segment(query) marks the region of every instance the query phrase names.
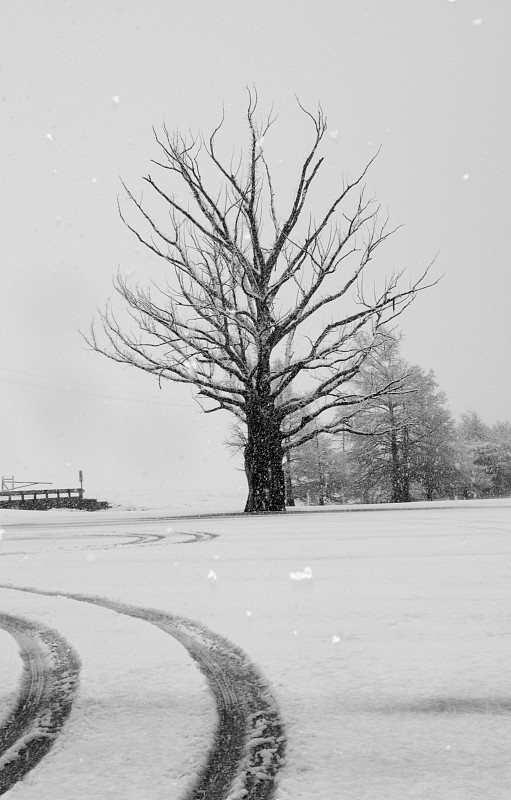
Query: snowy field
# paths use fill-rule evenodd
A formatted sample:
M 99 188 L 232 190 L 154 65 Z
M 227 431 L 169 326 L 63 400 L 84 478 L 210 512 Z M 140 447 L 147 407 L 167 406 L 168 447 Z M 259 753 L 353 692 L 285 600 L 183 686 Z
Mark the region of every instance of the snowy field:
M 231 640 L 257 666 L 276 703 L 285 729 L 285 758 L 277 776 L 276 800 L 432 800 L 502 800 L 508 797 L 511 776 L 511 508 L 510 500 L 308 511 L 246 518 L 240 516 L 176 517 L 190 508 L 142 505 L 145 511 L 116 508 L 101 513 L 2 511 L 0 553 L 0 613 L 56 631 L 81 660 L 79 687 L 70 713 L 48 754 L 4 795 L 15 800 L 180 800 L 191 799 L 215 738 L 217 723 L 215 700 L 206 679 L 182 641 L 138 614 L 136 609 L 154 609 L 200 624 L 204 643 L 208 631 Z M 19 695 L 22 666 L 18 641 L 8 629 L 0 628 L 0 726 L 5 725 Z M 221 798 L 259 798 L 258 790 L 245 796 L 239 776 Z M 104 599 L 106 606 L 66 597 L 64 593 Z M 24 757 L 16 745 L 7 759 Z M 205 503 L 199 513 L 208 514 L 213 505 Z

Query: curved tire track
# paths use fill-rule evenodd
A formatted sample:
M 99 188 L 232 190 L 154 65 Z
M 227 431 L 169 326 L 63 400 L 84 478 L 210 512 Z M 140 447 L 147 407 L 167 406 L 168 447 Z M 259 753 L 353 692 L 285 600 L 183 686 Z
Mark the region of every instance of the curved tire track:
M 201 531 L 172 531 L 172 533 L 160 534 L 147 534 L 143 533 L 133 534 L 107 534 L 101 536 L 101 543 L 93 544 L 87 544 L 82 547 L 65 547 L 59 548 L 63 551 L 88 550 L 108 550 L 116 548 L 139 546 L 143 546 L 147 547 L 169 541 L 173 544 L 183 544 L 196 543 L 211 540 L 219 537 L 219 534 Z M 13 551 L 4 553 L 0 552 L 0 557 L 24 555 L 35 555 L 30 551 Z M 123 541 L 111 543 L 102 543 L 109 539 L 128 539 L 128 541 Z M 182 540 L 176 541 L 171 541 L 175 536 L 182 537 L 187 537 Z M 80 540 L 80 535 L 68 537 L 74 540 Z M 53 541 L 63 541 L 58 536 Z
M 18 643 L 24 665 L 22 681 L 16 704 L 0 728 L 0 796 L 6 792 L 32 769 L 50 750 L 71 710 L 78 684 L 80 665 L 79 659 L 67 642 L 55 631 L 39 624 L 32 623 L 22 618 L 0 613 L 0 626 L 12 635 Z
M 167 537 L 163 534 L 146 534 L 141 533 L 137 534 L 109 534 L 101 536 L 101 539 L 122 538 L 129 538 L 129 541 L 123 541 L 105 545 L 88 545 L 82 549 L 104 550 L 118 548 L 118 547 L 141 546 L 147 546 L 161 543 Z
M 242 650 L 228 640 L 194 621 L 157 610 L 137 607 L 87 595 L 26 588 L 1 584 L 0 588 L 48 596 L 57 596 L 106 608 L 118 613 L 144 620 L 170 634 L 186 648 L 207 680 L 215 700 L 218 717 L 213 743 L 198 779 L 188 792 L 183 800 L 269 800 L 274 796 L 278 772 L 283 763 L 285 750 L 285 733 L 276 702 L 270 687 L 259 670 Z
M 201 531 L 174 531 L 171 535 L 185 536 L 189 538 L 184 541 L 177 542 L 173 542 L 173 544 L 184 544 L 195 543 L 212 540 L 216 538 L 219 538 L 219 534 Z
M 219 537 L 219 534 L 201 531 L 181 531 L 177 530 L 163 534 L 147 534 L 143 533 L 135 534 L 129 534 L 130 541 L 117 542 L 111 545 L 103 546 L 87 546 L 88 549 L 110 549 L 118 547 L 141 546 L 147 546 L 169 542 L 172 544 L 185 544 L 211 540 Z M 123 534 L 107 534 L 101 538 L 119 538 Z M 187 537 L 186 539 L 178 541 L 172 541 L 176 537 Z
M 148 546 L 158 544 L 166 540 L 167 536 L 163 534 L 108 534 L 101 536 L 100 542 L 96 544 L 86 544 L 83 546 L 71 546 L 57 548 L 64 552 L 68 552 L 88 550 L 107 550 L 120 547 L 135 546 Z M 27 555 L 32 556 L 37 554 L 37 552 L 31 551 L 12 551 L 8 552 L 0 552 L 0 557 L 5 557 L 19 555 Z M 110 539 L 130 539 L 127 541 L 120 541 L 103 543 Z M 80 541 L 80 535 L 68 537 L 75 541 Z M 56 542 L 62 541 L 62 538 L 56 537 L 55 538 L 48 541 Z M 30 537 L 31 542 L 37 537 Z

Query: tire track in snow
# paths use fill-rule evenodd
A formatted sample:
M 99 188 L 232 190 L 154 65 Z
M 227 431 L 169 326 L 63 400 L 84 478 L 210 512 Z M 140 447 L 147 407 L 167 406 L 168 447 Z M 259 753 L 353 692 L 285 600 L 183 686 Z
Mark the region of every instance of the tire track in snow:
M 105 550 L 119 547 L 140 546 L 147 546 L 157 544 L 159 544 L 167 538 L 164 534 L 142 534 L 109 534 L 101 536 L 101 540 L 117 538 L 130 539 L 127 541 L 116 542 L 112 544 L 109 543 L 105 545 L 86 545 L 83 549 Z
M 108 550 L 121 547 L 144 546 L 149 546 L 159 544 L 170 541 L 171 544 L 184 544 L 201 542 L 218 538 L 219 534 L 200 531 L 172 531 L 171 533 L 159 534 L 108 534 L 101 536 L 99 544 L 86 544 L 81 547 L 62 547 L 58 549 L 65 551 L 88 550 Z M 34 551 L 12 551 L 10 552 L 0 553 L 0 557 L 4 557 L 26 555 L 35 555 Z M 130 539 L 127 541 L 123 541 L 111 543 L 110 542 L 104 543 L 109 539 Z M 188 537 L 183 540 L 177 541 L 172 541 L 173 537 Z M 80 539 L 80 534 L 69 537 L 75 541 Z M 49 541 L 61 541 L 61 538 L 57 536 Z M 31 541 L 37 538 L 38 537 L 31 537 Z M 47 537 L 44 541 L 48 541 Z
M 219 534 L 200 531 L 175 531 L 173 530 L 164 534 L 148 534 L 142 533 L 129 535 L 130 541 L 117 542 L 111 545 L 101 546 L 95 547 L 91 545 L 86 547 L 92 549 L 112 549 L 116 547 L 143 546 L 147 546 L 170 541 L 171 544 L 185 544 L 211 540 L 219 537 Z M 108 534 L 101 538 L 128 538 L 120 534 Z M 189 537 L 182 541 L 172 541 L 176 537 Z
M 78 685 L 80 662 L 73 650 L 57 632 L 40 624 L 35 624 L 16 616 L 0 614 L 0 626 L 15 638 L 19 646 L 24 666 L 22 681 L 16 704 L 0 727 L 0 796 L 6 792 L 21 779 L 48 753 L 70 713 Z
M 44 590 L 1 584 L 0 588 L 47 596 L 62 597 L 103 607 L 118 613 L 144 620 L 170 634 L 186 648 L 207 680 L 217 707 L 218 721 L 213 743 L 198 779 L 182 800 L 270 800 L 274 797 L 278 772 L 283 763 L 285 748 L 285 733 L 276 702 L 269 685 L 257 667 L 242 650 L 228 640 L 194 621 L 153 609 L 142 608 L 88 595 Z
M 195 531 L 174 531 L 171 535 L 185 536 L 189 537 L 187 541 L 181 542 L 172 542 L 175 544 L 181 544 L 196 543 L 204 541 L 212 540 L 219 537 L 219 534 L 209 533 L 211 532 Z

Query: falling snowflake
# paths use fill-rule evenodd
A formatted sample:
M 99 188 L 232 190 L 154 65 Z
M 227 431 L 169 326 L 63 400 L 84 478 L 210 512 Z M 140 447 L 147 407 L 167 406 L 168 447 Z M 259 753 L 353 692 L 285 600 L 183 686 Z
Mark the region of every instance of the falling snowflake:
M 119 95 L 115 95 L 112 97 L 112 101 L 117 104 L 119 104 L 120 100 L 120 96 Z
M 339 136 L 339 131 L 337 130 L 330 130 L 332 131 L 328 131 L 328 135 L 334 140 L 337 140 Z
M 97 182 L 97 178 L 92 178 L 92 181 L 90 181 L 94 184 L 98 183 Z
M 54 139 L 52 134 L 47 132 L 46 137 L 50 142 L 54 142 Z
M 166 528 L 166 533 L 170 534 L 173 533 L 173 530 L 172 526 L 170 526 Z
M 290 573 L 290 579 L 299 581 L 312 578 L 312 571 L 310 567 L 306 567 L 302 572 L 299 571 Z
M 214 571 L 210 569 L 208 573 L 208 579 L 214 582 L 217 580 L 217 575 Z
M 341 640 L 339 636 L 337 635 L 333 635 L 332 638 L 332 643 L 336 644 L 340 642 Z
M 475 18 L 477 19 L 472 20 L 472 26 L 478 26 L 482 24 L 483 22 L 484 21 L 480 18 Z
M 468 180 L 470 177 L 471 176 L 467 173 L 466 173 L 462 176 L 464 181 Z
M 265 136 L 261 137 L 256 141 L 256 146 L 260 149 L 264 148 L 263 147 L 264 141 L 264 137 Z
M 249 610 L 247 610 L 246 613 L 247 616 L 250 617 L 252 616 L 252 612 Z

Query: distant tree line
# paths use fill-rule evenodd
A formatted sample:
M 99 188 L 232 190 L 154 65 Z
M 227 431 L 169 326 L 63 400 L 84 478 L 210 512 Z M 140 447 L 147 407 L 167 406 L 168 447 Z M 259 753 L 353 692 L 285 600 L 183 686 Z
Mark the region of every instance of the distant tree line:
M 416 500 L 487 498 L 511 496 L 511 423 L 507 421 L 487 425 L 474 410 L 463 414 L 459 423 L 455 421 L 448 407 L 446 396 L 439 388 L 434 373 L 408 363 L 399 354 L 399 340 L 388 335 L 367 360 L 358 377 L 361 391 L 370 398 L 373 386 L 401 386 L 400 391 L 377 396 L 367 401 L 350 424 L 354 431 L 328 435 L 319 431 L 303 444 L 285 452 L 286 501 L 289 506 L 299 501 L 309 504 L 404 502 Z

